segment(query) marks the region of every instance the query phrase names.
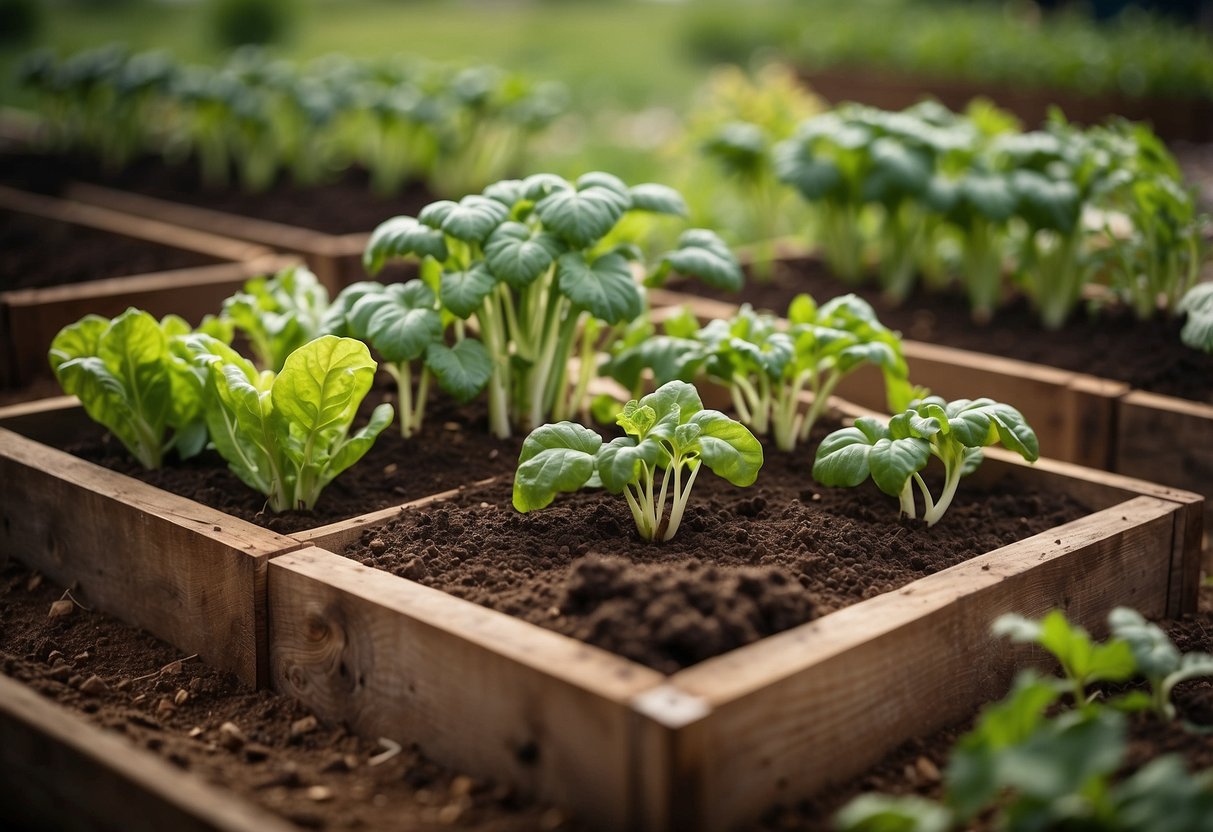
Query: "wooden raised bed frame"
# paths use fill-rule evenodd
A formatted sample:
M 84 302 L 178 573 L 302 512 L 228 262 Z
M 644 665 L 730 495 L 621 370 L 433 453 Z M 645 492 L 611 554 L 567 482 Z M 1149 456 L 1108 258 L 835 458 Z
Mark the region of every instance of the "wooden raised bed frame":
M 294 695 L 326 719 L 343 722 L 361 733 L 419 743 L 434 758 L 571 808 L 592 824 L 605 829 L 724 829 L 754 818 L 775 799 L 791 799 L 857 773 L 907 737 L 964 717 L 979 704 L 1001 694 L 1018 653 L 988 636 L 988 622 L 1005 610 L 1034 615 L 1061 606 L 1077 621 L 1097 630 L 1111 605 L 1129 604 L 1152 616 L 1177 615 L 1196 606 L 1201 503 L 1198 496 L 1047 460 L 1030 467 L 995 449 L 976 477 L 1024 479 L 1034 487 L 1070 493 L 1097 509 L 1087 516 L 669 677 L 589 645 L 332 554 L 369 524 L 390 519 L 396 508 L 285 538 L 39 444 L 85 418 L 62 400 L 0 410 L 0 557 L 13 556 L 80 592 L 80 597 L 254 682 Z
M 77 591 L 82 601 L 144 629 L 219 668 L 233 672 L 249 685 L 264 683 L 266 676 L 266 569 L 270 556 L 299 547 L 296 541 L 62 452 L 38 441 L 72 430 L 88 420 L 73 398 L 59 398 L 0 409 L 0 561 L 12 557 Z
M 300 256 L 331 292 L 335 292 L 352 282 L 366 278 L 361 259 L 371 231 L 347 234 L 331 234 L 270 221 L 180 203 L 130 192 L 83 183 L 71 183 L 64 193 L 72 199 L 141 217 L 153 217 L 184 228 L 200 229 L 209 233 L 249 241 L 281 253 Z
M 42 196 L 0 186 L 0 208 L 205 254 L 225 263 L 106 279 L 71 285 L 0 292 L 0 385 L 20 386 L 50 374 L 45 355 L 58 330 L 91 312 L 113 318 L 131 305 L 145 309 L 158 317 L 174 312 L 196 323 L 205 313 L 218 313 L 223 299 L 235 292 L 252 276 L 277 270 L 294 261 L 270 253 L 269 249 L 246 242 L 182 228 L 152 219 L 138 218 L 90 205 Z
M 1196 492 L 1206 497 L 1204 528 L 1213 531 L 1213 405 L 1134 390 L 1124 383 L 1022 361 L 910 340 L 902 341 L 913 381 L 948 399 L 987 396 L 1010 403 L 1021 410 L 1040 436 L 1042 455 Z M 887 409 L 882 376 L 873 368 L 863 368 L 845 379 L 837 390 L 838 395 L 874 411 Z M 701 319 L 732 316 L 737 306 L 682 293 L 657 290 L 649 293 L 658 318 L 671 308 L 688 304 Z M 1213 549 L 1208 554 L 1207 567 L 1213 572 Z
M 297 827 L 231 793 L 215 787 L 160 760 L 155 755 L 132 746 L 128 740 L 90 724 L 63 707 L 46 700 L 18 682 L 0 675 L 0 790 L 4 822 L 14 828 L 70 830 L 120 829 L 129 832 L 161 832 L 169 828 L 178 832 L 289 832 Z

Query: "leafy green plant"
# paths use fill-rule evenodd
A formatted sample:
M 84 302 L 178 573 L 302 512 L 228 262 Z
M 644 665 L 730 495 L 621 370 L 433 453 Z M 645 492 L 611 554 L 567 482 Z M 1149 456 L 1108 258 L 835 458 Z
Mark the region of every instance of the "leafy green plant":
M 146 469 L 160 468 L 165 454 L 174 449 L 182 459 L 195 455 L 205 446 L 207 435 L 201 412 L 202 404 L 188 363 L 173 353 L 172 342 L 192 332 L 185 320 L 171 315 L 159 321 L 145 311 L 130 308 L 112 320 L 91 314 L 61 330 L 51 344 L 48 361 L 64 392 L 79 397 L 87 415 L 113 433 Z M 210 320 L 202 328 L 231 340 L 231 334 Z
M 440 387 L 462 404 L 470 401 L 486 386 L 492 369 L 491 358 L 480 342 L 457 333 L 455 343 L 448 346 L 444 338 L 444 316 L 434 291 L 420 279 L 412 279 L 405 283 L 385 285 L 373 282 L 358 282 L 347 287 L 336 298 L 322 326 L 328 333 L 349 335 L 370 345 L 383 361 L 383 367 L 396 379 L 398 395 L 398 414 L 402 437 L 411 437 L 422 427 L 431 377 L 436 378 Z
M 1187 316 L 1181 332 L 1181 339 L 1186 346 L 1208 352 L 1213 352 L 1213 283 L 1201 283 L 1189 290 L 1184 296 L 1178 309 Z
M 312 510 L 324 487 L 363 456 L 393 417 L 393 407 L 386 403 L 376 406 L 368 424 L 353 434 L 349 433 L 359 406 L 371 386 L 376 366 L 363 342 L 327 334 L 300 347 L 288 356 L 280 373 L 262 371 L 220 341 L 202 334 L 186 338 L 183 350 L 203 372 L 204 414 L 214 447 L 244 483 L 267 496 L 271 511 Z
M 762 445 L 743 425 L 714 410 L 703 410 L 701 399 L 693 385 L 673 380 L 641 399 L 629 401 L 616 418 L 627 435 L 604 444 L 598 433 L 569 421 L 543 426 L 531 433 L 524 442 L 514 482 L 513 504 L 521 513 L 548 507 L 557 494 L 600 485 L 613 494 L 623 493 L 642 539 L 667 541 L 677 533 L 699 471 L 704 466 L 736 486 L 745 487 L 754 483 L 763 461 Z
M 792 300 L 785 322 L 744 304 L 731 320 L 713 320 L 700 328 L 689 313 L 666 320 L 666 335 L 653 337 L 643 333 L 622 343 L 603 371 L 635 391 L 645 368 L 652 371 L 657 384 L 676 378 L 689 382 L 702 372 L 729 389 L 740 420 L 760 435 L 772 435 L 779 450 L 790 451 L 809 436 L 839 381 L 864 365 L 878 366 L 884 374 L 891 409 L 904 410 L 913 396 L 899 336 L 881 325 L 870 305 L 852 294 L 835 298 L 820 306 L 806 293 Z M 806 412 L 800 408 L 802 392 L 811 391 L 814 399 Z
M 1056 610 L 1037 623 L 1014 615 L 1001 617 L 994 625 L 994 633 L 1043 646 L 1059 659 L 1068 679 L 1044 678 L 1031 671 L 1020 672 L 1006 698 L 983 709 L 975 727 L 956 742 L 944 774 L 944 795 L 942 801 L 869 794 L 850 802 L 834 819 L 841 832 L 941 832 L 968 827 L 975 819 L 1007 832 L 1053 829 L 1087 829 L 1108 832 L 1145 832 L 1208 829 L 1213 812 L 1213 770 L 1190 775 L 1179 756 L 1163 755 L 1122 778 L 1127 749 L 1125 710 L 1133 707 L 1133 692 L 1105 704 L 1085 695 L 1087 683 L 1123 681 L 1140 674 L 1150 679 L 1156 696 L 1163 678 L 1183 662 L 1167 638 L 1133 611 L 1120 607 L 1109 616 L 1114 636 L 1103 644 L 1093 643 L 1085 631 L 1071 624 Z M 1066 691 L 1072 694 L 1075 708 L 1052 715 Z M 1173 719 L 1174 709 L 1163 708 L 1159 716 Z
M 932 526 L 940 520 L 955 497 L 961 478 L 980 466 L 983 447 L 999 443 L 1032 462 L 1040 456 L 1036 435 L 1016 408 L 986 398 L 948 402 L 935 396 L 913 401 L 908 408 L 885 423 L 870 417 L 859 417 L 854 426 L 838 430 L 826 437 L 819 446 L 812 472 L 815 479 L 826 486 L 855 487 L 870 477 L 883 492 L 899 498 L 901 512 L 912 519 L 917 516 L 913 488 L 916 484 L 924 500 L 922 519 Z M 920 473 L 933 456 L 944 464 L 945 482 L 939 498 L 935 500 Z
M 255 277 L 246 282 L 243 290 L 224 300 L 221 317 L 247 338 L 259 365 L 265 369 L 280 370 L 289 354 L 325 332 L 325 317 L 329 309 L 329 293 L 312 272 L 303 266 L 290 266 L 271 276 Z
M 685 205 L 675 190 L 654 183 L 629 187 L 609 173 L 588 173 L 572 183 L 550 174 L 500 182 L 459 202 L 440 201 L 427 206 L 415 217 L 393 217 L 375 229 L 364 256 L 364 264 L 373 275 L 391 258 L 416 257 L 423 261 L 423 273 L 431 276 L 442 307 L 460 320 L 471 320 L 493 362 L 487 391 L 491 427 L 496 436 L 509 436 L 512 422 L 531 430 L 550 417 L 559 420 L 580 410 L 593 370 L 592 354 L 603 327 L 622 325 L 640 316 L 645 306 L 644 287 L 633 277 L 632 262 L 640 256 L 634 246 L 610 242 L 609 234 L 626 213 L 637 210 L 676 215 L 685 214 Z M 738 288 L 743 276 L 729 249 L 712 232 L 696 229 L 683 233 L 677 249 L 662 255 L 646 281 L 659 284 L 672 271 L 697 276 L 718 287 Z M 576 382 L 567 380 L 568 359 L 575 352 L 583 357 Z
M 1170 700 L 1172 691 L 1177 684 L 1188 679 L 1213 676 L 1213 656 L 1203 653 L 1181 653 L 1162 629 L 1131 608 L 1118 607 L 1109 614 L 1108 621 L 1114 641 L 1109 644 L 1125 644 L 1131 651 L 1138 675 L 1146 677 L 1151 689 L 1150 706 L 1161 719 L 1175 719 L 1175 709 Z

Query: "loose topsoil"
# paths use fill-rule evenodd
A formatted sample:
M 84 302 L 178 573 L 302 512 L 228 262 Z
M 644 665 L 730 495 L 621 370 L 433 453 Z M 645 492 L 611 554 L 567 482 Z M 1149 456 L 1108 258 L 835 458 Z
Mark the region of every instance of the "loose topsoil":
M 39 288 L 79 283 L 114 277 L 122 277 L 219 263 L 218 259 L 199 253 L 86 227 L 31 216 L 16 212 L 0 211 L 0 290 Z
M 791 805 L 775 805 L 768 810 L 759 828 L 768 831 L 826 832 L 833 829 L 829 819 L 850 800 L 866 792 L 922 796 L 938 800 L 943 792 L 941 774 L 945 769 L 951 749 L 958 738 L 972 727 L 973 721 L 906 742 L 861 776 L 829 788 L 810 799 Z M 1125 770 L 1136 770 L 1162 753 L 1182 754 L 1191 771 L 1213 768 L 1213 742 L 1210 737 L 1184 730 L 1182 720 L 1202 725 L 1213 725 L 1213 680 L 1205 678 L 1183 682 L 1175 688 L 1172 698 L 1179 714 L 1176 720 L 1165 724 L 1150 714 L 1136 714 L 1131 720 Z M 1200 612 L 1175 620 L 1159 622 L 1182 652 L 1213 652 L 1213 587 L 1202 590 Z
M 420 749 L 406 745 L 398 755 L 376 765 L 370 761 L 386 748 L 336 726 L 319 723 L 304 707 L 286 696 L 244 688 L 237 679 L 191 659 L 145 633 L 109 617 L 77 606 L 61 617 L 49 617 L 47 612 L 64 591 L 13 562 L 0 569 L 0 670 L 95 725 L 117 733 L 173 765 L 272 810 L 304 829 L 434 830 L 454 827 L 499 832 L 569 829 L 574 825 L 562 811 L 519 797 L 510 788 L 455 772 L 429 761 Z
M 969 484 L 934 530 L 922 522 L 899 519 L 897 502 L 869 484 L 856 489 L 825 489 L 810 478 L 810 452 L 804 449 L 792 455 L 769 452 L 756 485 L 741 490 L 705 471 L 698 477 L 680 531 L 671 542 L 656 544 L 640 541 L 624 498 L 599 492 L 560 496 L 550 508 L 524 515 L 511 508 L 511 479 L 463 492 L 446 502 L 407 512 L 391 523 L 368 530 L 344 553 L 349 557 L 604 648 L 667 674 L 856 602 L 896 588 L 967 559 L 1082 516 L 1087 510 L 1065 494 L 1031 494 L 1015 486 L 989 491 Z
M 511 476 L 517 462 L 522 438 L 498 440 L 489 433 L 486 407 L 480 401 L 460 408 L 444 396 L 432 394 L 422 431 L 408 440 L 402 438 L 396 421 L 379 436 L 371 449 L 361 460 L 336 478 L 323 492 L 314 511 L 269 512 L 263 496 L 240 481 L 216 452 L 208 451 L 184 463 L 171 456 L 164 467 L 150 472 L 142 468 L 119 441 L 99 427 L 91 424 L 59 443 L 60 448 L 87 460 L 273 530 L 288 533 L 316 527 L 413 500 L 494 476 Z M 355 427 L 365 424 L 374 405 L 393 396 L 373 391 L 364 403 Z
M 967 301 L 957 292 L 931 293 L 919 287 L 903 304 L 893 305 L 870 283 L 854 288 L 834 278 L 819 260 L 801 258 L 778 263 L 773 279 L 766 284 L 749 279 L 740 294 L 721 293 L 693 280 L 670 287 L 733 303 L 745 303 L 784 314 L 794 295 L 807 292 L 820 302 L 851 291 L 871 302 L 883 324 L 911 339 L 1029 361 L 1128 383 L 1136 388 L 1203 402 L 1213 402 L 1213 356 L 1185 347 L 1180 340 L 1181 319 L 1140 321 L 1128 310 L 1104 311 L 1090 316 L 1080 308 L 1062 331 L 1044 330 L 1027 301 L 1020 297 L 1001 307 L 989 325 L 974 324 Z
M 188 160 L 171 166 L 156 156 L 140 159 L 120 171 L 108 171 L 93 160 L 77 156 L 25 153 L 0 155 L 0 182 L 58 196 L 71 181 L 87 182 L 205 208 L 292 225 L 330 234 L 369 232 L 386 219 L 401 214 L 413 215 L 435 198 L 422 186 L 411 183 L 393 197 L 380 197 L 371 190 L 368 173 L 360 169 L 350 169 L 315 187 L 299 188 L 283 177 L 265 192 L 246 192 L 237 187 L 210 188 L 201 181 L 196 164 Z

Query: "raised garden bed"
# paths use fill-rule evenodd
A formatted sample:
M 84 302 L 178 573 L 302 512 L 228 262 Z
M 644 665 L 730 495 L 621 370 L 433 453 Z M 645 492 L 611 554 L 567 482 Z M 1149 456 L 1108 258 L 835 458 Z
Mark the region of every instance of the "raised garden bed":
M 905 334 L 904 349 L 913 381 L 947 398 L 971 395 L 974 390 L 1002 401 L 1014 402 L 1038 431 L 1043 455 L 1213 495 L 1213 390 L 1206 382 L 1213 372 L 1213 359 L 1181 345 L 1176 322 L 1154 322 L 1134 327 L 1129 319 L 1106 325 L 1078 320 L 1072 335 L 1043 331 L 1026 308 L 1016 305 L 986 328 L 971 323 L 966 302 L 955 297 L 918 294 L 899 308 L 884 302 L 877 288 L 844 286 L 830 277 L 815 259 L 795 258 L 771 285 L 750 284 L 737 300 L 664 291 L 650 294 L 655 307 L 690 304 L 702 318 L 729 316 L 742 300 L 782 312 L 796 292 L 809 292 L 820 299 L 853 290 L 873 303 L 882 321 Z M 864 368 L 843 381 L 838 395 L 875 410 L 885 409 L 883 382 L 878 372 Z M 1139 332 L 1143 340 L 1139 347 L 1125 332 Z M 1213 527 L 1212 513 L 1205 528 Z
M 423 189 L 415 186 L 390 199 L 374 197 L 365 173 L 350 170 L 334 183 L 301 189 L 282 182 L 263 193 L 246 193 L 236 188 L 218 189 L 204 187 L 192 165 L 172 166 L 148 158 L 120 173 L 110 173 L 80 158 L 22 153 L 0 160 L 0 177 L 20 187 L 177 226 L 253 243 L 281 253 L 300 256 L 332 292 L 365 276 L 360 259 L 372 229 L 385 218 L 399 214 L 413 214 L 433 198 Z
M 137 218 L 96 207 L 0 187 L 0 210 L 11 219 L 14 238 L 6 248 L 3 287 L 0 296 L 0 384 L 17 387 L 49 374 L 45 355 L 54 336 L 64 326 L 91 312 L 113 317 L 134 304 L 160 317 L 173 312 L 193 321 L 218 310 L 223 299 L 240 288 L 250 276 L 281 268 L 287 261 L 252 243 L 172 226 L 153 219 Z M 146 274 L 132 272 L 132 262 Z

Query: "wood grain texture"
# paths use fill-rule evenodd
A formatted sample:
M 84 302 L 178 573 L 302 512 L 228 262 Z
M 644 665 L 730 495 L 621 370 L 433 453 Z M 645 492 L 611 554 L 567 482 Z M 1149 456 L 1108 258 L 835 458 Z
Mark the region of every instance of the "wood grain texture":
M 1128 475 L 1188 489 L 1206 496 L 1203 525 L 1206 535 L 1213 531 L 1213 405 L 1138 391 L 1134 391 L 1120 400 L 1117 418 L 1115 470 Z M 1213 575 L 1213 547 L 1207 547 L 1204 557 L 1204 568 Z
M 910 340 L 902 341 L 912 381 L 947 399 L 990 397 L 1017 407 L 1037 432 L 1043 456 L 1103 468 L 1110 468 L 1117 399 L 1129 391 L 1127 385 L 1037 364 Z M 836 395 L 879 413 L 888 410 L 882 374 L 875 367 L 863 367 L 849 375 L 838 386 Z M 736 305 L 673 292 L 659 291 L 649 294 L 659 320 L 664 308 L 689 305 L 701 320 L 730 316 L 736 312 Z
M 223 791 L 179 770 L 150 753 L 134 747 L 125 738 L 92 725 L 7 677 L 0 676 L 0 789 L 0 825 L 12 829 L 38 830 L 140 832 L 288 832 L 296 827 L 229 792 Z
M 78 588 L 82 602 L 115 615 L 256 686 L 266 680 L 265 562 L 274 554 L 298 548 L 298 542 L 49 447 L 8 430 L 0 429 L 0 551 L 40 571 L 58 583 Z
M 221 264 L 99 280 L 81 284 L 0 293 L 0 327 L 8 355 L 6 385 L 24 385 L 37 378 L 51 376 L 46 354 L 54 338 L 61 329 L 89 313 L 111 318 L 131 307 L 142 309 L 159 318 L 174 313 L 197 325 L 206 314 L 218 314 L 224 299 L 239 290 L 250 277 L 274 272 L 298 261 L 287 257 L 267 255 L 245 262 Z
M 323 718 L 342 721 L 364 735 L 418 743 L 428 755 L 477 775 L 491 776 L 574 810 L 588 823 L 603 829 L 634 829 L 629 700 L 663 682 L 663 675 L 598 649 L 513 618 L 313 547 L 275 558 L 269 566 L 271 681 L 278 690 L 297 697 Z
M 754 817 L 774 801 L 790 800 L 860 772 L 904 740 L 963 718 L 982 702 L 999 697 L 1026 651 L 994 641 L 987 628 L 1004 611 L 1036 616 L 1058 606 L 1075 620 L 1098 631 L 1110 607 L 1126 603 L 1154 616 L 1165 613 L 1176 503 L 1140 497 L 1013 545 L 988 553 L 903 588 L 709 661 L 670 677 L 669 685 L 706 703 L 710 713 L 679 729 L 671 752 L 675 786 L 691 774 L 692 784 L 673 790 L 665 814 L 675 820 L 671 828 L 722 830 Z M 650 731 L 668 735 L 670 728 L 652 719 Z

